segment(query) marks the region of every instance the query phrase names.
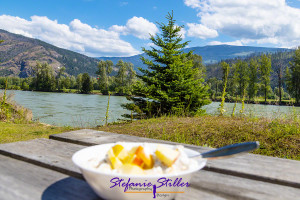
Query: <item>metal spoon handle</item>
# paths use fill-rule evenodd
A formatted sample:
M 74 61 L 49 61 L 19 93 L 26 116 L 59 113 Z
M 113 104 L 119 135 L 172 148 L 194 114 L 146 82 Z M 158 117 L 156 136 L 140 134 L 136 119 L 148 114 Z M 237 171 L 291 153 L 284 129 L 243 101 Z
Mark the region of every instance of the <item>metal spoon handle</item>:
M 246 142 L 244 143 L 239 143 L 226 146 L 210 151 L 206 152 L 196 156 L 193 156 L 193 158 L 199 157 L 209 159 L 216 159 L 229 157 L 234 156 L 237 154 L 242 153 L 248 152 L 257 149 L 259 146 L 259 142 Z

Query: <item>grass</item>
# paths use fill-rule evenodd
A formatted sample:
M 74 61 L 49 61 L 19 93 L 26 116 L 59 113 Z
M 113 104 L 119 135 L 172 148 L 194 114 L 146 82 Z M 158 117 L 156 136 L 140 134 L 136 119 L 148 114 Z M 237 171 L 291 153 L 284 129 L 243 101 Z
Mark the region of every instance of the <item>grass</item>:
M 63 91 L 61 92 L 68 93 L 78 93 L 78 90 L 76 89 L 66 89 Z M 99 90 L 92 90 L 91 94 L 101 94 L 101 91 Z
M 255 101 L 248 101 L 248 99 L 245 99 L 245 102 L 250 103 L 261 104 L 265 104 L 265 101 L 264 97 L 257 97 L 253 100 Z M 282 99 L 281 104 L 282 105 L 290 106 L 295 105 L 295 101 L 295 99 L 291 98 L 293 99 L 287 100 Z M 275 98 L 277 99 L 267 99 L 267 100 L 266 104 L 279 105 L 279 98 Z M 226 98 L 225 102 L 235 102 L 235 97 L 232 97 L 228 98 L 230 99 Z M 213 101 L 221 101 L 221 96 L 217 96 Z M 238 103 L 239 103 L 243 100 L 240 98 L 237 99 Z M 298 105 L 296 105 L 296 106 L 300 106 Z
M 7 143 L 21 141 L 29 140 L 39 138 L 48 138 L 50 134 L 55 134 L 73 130 L 75 130 L 74 128 L 68 127 L 58 127 L 46 125 L 45 124 L 35 123 L 17 124 L 9 122 L 0 122 L 0 143 Z
M 242 117 L 210 116 L 202 116 L 200 117 L 164 117 L 135 121 L 131 123 L 117 123 L 106 126 L 99 127 L 98 130 L 106 131 L 137 136 L 171 141 L 175 142 L 206 146 L 217 148 L 226 145 L 240 142 L 253 141 L 259 141 L 261 145 L 259 149 L 252 153 L 290 159 L 300 160 L 300 130 L 299 125 L 300 123 L 298 119 L 293 120 L 284 119 L 286 120 L 271 120 L 259 118 L 260 119 L 254 119 Z

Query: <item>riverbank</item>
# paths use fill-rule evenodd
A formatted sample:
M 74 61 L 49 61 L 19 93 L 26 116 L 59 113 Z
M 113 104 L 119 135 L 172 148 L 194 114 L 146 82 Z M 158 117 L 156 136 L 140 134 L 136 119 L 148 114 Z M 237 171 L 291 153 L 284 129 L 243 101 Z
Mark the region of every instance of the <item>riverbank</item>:
M 267 99 L 267 102 L 265 103 L 264 99 L 260 97 L 261 98 L 257 97 L 254 101 L 245 100 L 245 104 L 255 104 L 266 105 L 285 106 L 291 106 L 300 107 L 300 104 L 295 104 L 295 100 L 294 99 L 288 100 L 282 100 L 280 104 L 279 101 L 280 100 L 272 99 Z M 11 91 L 23 91 L 48 93 L 55 93 L 59 94 L 61 93 L 78 94 L 82 94 L 76 89 L 66 89 L 59 91 L 50 92 L 36 91 L 24 90 L 8 89 Z M 103 95 L 100 90 L 93 90 L 92 92 L 87 95 L 94 95 L 109 96 L 107 95 Z M 235 99 L 230 98 L 226 98 L 225 101 L 227 103 L 235 103 Z M 211 99 L 212 102 L 221 102 L 221 97 L 218 97 L 214 99 Z M 111 93 L 111 96 L 121 96 L 126 97 L 122 95 L 120 95 L 117 93 Z M 239 98 L 237 102 L 240 103 L 241 101 Z M 0 91 L 5 89 L 2 88 L 2 90 L 0 87 Z
M 0 122 L 0 143 L 8 143 L 28 140 L 40 138 L 47 138 L 52 134 L 53 134 L 61 133 L 77 129 L 70 127 L 58 127 L 45 124 L 37 123 L 28 123 L 18 124 L 10 122 Z
M 282 100 L 280 103 L 279 100 L 273 99 L 267 99 L 266 103 L 265 100 L 261 98 L 257 98 L 257 99 L 249 101 L 250 100 L 245 100 L 245 104 L 256 104 L 267 105 L 284 106 L 291 106 L 300 107 L 300 104 L 296 104 L 295 101 L 296 100 Z M 235 99 L 227 99 L 226 97 L 225 102 L 230 103 L 235 103 Z M 216 102 L 221 102 L 221 96 L 220 98 L 214 99 L 211 101 Z M 240 103 L 241 101 L 242 100 L 238 100 L 237 103 Z
M 242 142 L 251 141 L 260 141 L 260 148 L 252 153 L 270 156 L 299 160 L 300 160 L 300 123 L 299 119 L 292 119 L 273 120 L 261 118 L 251 119 L 253 118 L 239 117 L 213 116 L 206 115 L 208 116 L 194 117 L 163 117 L 124 123 L 117 123 L 106 126 L 99 127 L 97 130 L 137 136 L 170 141 L 217 148 L 225 145 Z

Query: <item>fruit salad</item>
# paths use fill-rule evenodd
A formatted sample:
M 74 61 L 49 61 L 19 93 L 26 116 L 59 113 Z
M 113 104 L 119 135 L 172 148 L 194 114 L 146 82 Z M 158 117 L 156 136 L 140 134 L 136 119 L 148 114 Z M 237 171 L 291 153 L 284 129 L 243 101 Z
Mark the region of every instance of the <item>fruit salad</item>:
M 91 158 L 88 162 L 89 167 L 92 167 L 103 172 L 114 172 L 122 174 L 150 175 L 159 174 L 175 174 L 179 172 L 192 169 L 197 167 L 198 165 L 197 161 L 189 158 L 184 151 L 184 147 L 180 145 L 171 148 L 164 145 L 157 145 L 155 149 L 150 149 L 147 143 L 135 146 L 127 150 L 122 143 L 117 143 L 108 150 L 104 159 Z

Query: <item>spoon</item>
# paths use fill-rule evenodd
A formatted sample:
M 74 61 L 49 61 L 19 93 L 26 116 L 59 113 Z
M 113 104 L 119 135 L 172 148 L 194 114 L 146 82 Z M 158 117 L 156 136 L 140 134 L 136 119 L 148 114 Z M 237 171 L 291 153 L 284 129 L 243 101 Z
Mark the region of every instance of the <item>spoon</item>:
M 245 153 L 256 149 L 259 147 L 259 142 L 255 141 L 257 142 L 250 142 L 238 143 L 230 145 L 229 145 L 216 149 L 203 153 L 199 154 L 201 155 L 192 156 L 189 158 L 203 158 L 211 160 L 214 159 L 218 159 L 231 157 L 241 153 Z

